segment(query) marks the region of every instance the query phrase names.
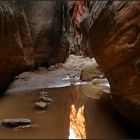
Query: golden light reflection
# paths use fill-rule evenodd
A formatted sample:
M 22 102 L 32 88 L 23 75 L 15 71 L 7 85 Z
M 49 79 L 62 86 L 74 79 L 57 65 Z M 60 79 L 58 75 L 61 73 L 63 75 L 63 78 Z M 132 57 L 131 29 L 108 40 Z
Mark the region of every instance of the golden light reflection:
M 74 105 L 71 105 L 70 120 L 70 131 L 71 129 L 74 134 L 72 135 L 74 135 L 76 139 L 86 139 L 86 134 L 85 125 L 84 110 L 84 105 L 78 109 L 78 112 L 76 109 Z

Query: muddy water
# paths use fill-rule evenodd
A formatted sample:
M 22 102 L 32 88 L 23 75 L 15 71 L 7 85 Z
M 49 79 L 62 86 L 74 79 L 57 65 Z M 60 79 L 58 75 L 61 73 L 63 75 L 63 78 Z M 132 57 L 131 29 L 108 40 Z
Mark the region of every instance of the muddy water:
M 59 138 L 63 139 L 74 138 L 68 135 L 70 130 L 75 134 L 73 134 L 75 138 L 131 138 L 127 131 L 123 128 L 121 123 L 118 118 L 110 101 L 108 94 L 103 95 L 99 100 L 87 97 L 83 93 L 82 95 L 79 89 L 79 85 L 75 87 L 65 87 L 61 88 L 43 89 L 43 91 L 48 91 L 49 95 L 54 101 L 45 111 L 40 111 L 35 108 L 35 103 L 38 99 L 39 93 L 41 90 L 29 91 L 25 93 L 23 92 L 16 94 L 7 94 L 0 98 L 0 120 L 5 118 L 9 118 L 24 117 L 31 119 L 33 123 L 33 127 L 31 128 L 20 129 L 16 128 L 7 128 L 1 125 L 0 126 L 0 138 L 3 139 L 44 139 L 48 139 L 53 138 L 51 139 Z

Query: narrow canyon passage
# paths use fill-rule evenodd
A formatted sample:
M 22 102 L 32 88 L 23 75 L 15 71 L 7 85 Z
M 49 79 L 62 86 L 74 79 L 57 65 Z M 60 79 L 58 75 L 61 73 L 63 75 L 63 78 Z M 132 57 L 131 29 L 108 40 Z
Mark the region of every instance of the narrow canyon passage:
M 39 0 L 35 1 L 29 0 L 6 0 L 0 2 L 0 96 L 0 139 L 98 139 L 102 138 L 106 139 L 127 138 L 140 138 L 140 53 L 140 1 L 130 1 L 126 0 L 122 1 L 110 0 L 102 1 L 94 0 L 57 0 L 53 1 Z

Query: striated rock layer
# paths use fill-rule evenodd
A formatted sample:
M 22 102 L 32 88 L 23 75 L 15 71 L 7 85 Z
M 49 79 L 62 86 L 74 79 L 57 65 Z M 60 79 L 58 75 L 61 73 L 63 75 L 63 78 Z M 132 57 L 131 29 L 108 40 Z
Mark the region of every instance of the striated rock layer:
M 83 55 L 84 55 L 84 48 L 85 44 L 84 44 L 87 39 L 87 37 L 86 30 L 83 28 L 81 27 L 86 27 L 81 25 L 85 23 L 85 20 L 89 13 L 88 5 L 89 1 L 87 0 L 81 0 L 79 1 L 67 1 L 65 4 L 65 15 L 67 31 L 69 35 L 69 43 L 70 41 L 69 52 L 70 54 Z
M 89 33 L 89 39 L 87 47 L 87 52 L 90 56 L 95 58 L 98 63 L 103 70 L 108 79 L 111 86 L 112 96 L 115 105 L 118 109 L 124 116 L 132 121 L 140 123 L 140 52 L 140 46 L 139 48 L 140 42 L 140 1 L 134 1 L 130 2 L 126 1 L 120 2 L 122 1 L 115 1 L 106 4 L 101 10 L 98 16 L 93 18 L 94 20 Z

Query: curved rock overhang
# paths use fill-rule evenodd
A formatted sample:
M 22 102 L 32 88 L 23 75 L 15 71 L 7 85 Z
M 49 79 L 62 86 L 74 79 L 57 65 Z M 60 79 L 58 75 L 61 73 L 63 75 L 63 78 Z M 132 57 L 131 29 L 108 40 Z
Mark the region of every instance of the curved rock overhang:
M 111 86 L 112 97 L 115 105 L 118 109 L 124 116 L 132 121 L 136 122 L 140 122 L 140 45 L 140 1 L 115 1 L 114 2 L 108 3 L 103 7 L 101 11 L 97 17 L 93 22 L 92 26 L 89 30 L 89 39 L 87 47 L 87 54 L 92 57 L 94 57 L 100 66 L 103 70 L 105 74 L 108 79 Z

